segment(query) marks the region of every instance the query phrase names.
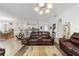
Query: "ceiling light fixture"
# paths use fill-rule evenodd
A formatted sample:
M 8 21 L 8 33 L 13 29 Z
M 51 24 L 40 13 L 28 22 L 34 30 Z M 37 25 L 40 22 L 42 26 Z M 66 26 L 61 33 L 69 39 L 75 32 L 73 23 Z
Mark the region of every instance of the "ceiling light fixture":
M 39 8 L 37 7 L 35 7 L 35 11 L 39 11 Z
M 39 11 L 39 14 L 43 14 L 43 11 Z
M 53 7 L 52 4 L 46 3 L 37 3 L 34 8 L 34 10 L 40 14 L 47 13 L 49 13 L 51 8 Z
M 45 10 L 46 13 L 49 13 L 51 11 L 49 10 Z

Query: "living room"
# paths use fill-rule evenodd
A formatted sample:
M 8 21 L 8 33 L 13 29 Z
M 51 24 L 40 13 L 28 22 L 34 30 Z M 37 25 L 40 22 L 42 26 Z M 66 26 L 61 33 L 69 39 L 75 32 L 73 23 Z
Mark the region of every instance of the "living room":
M 79 25 L 78 21 L 79 15 L 78 17 L 79 13 L 78 14 L 79 10 L 79 3 L 0 3 L 0 55 L 3 56 L 79 56 L 79 41 L 78 43 L 79 35 L 78 37 L 79 33 L 79 30 L 78 25 Z

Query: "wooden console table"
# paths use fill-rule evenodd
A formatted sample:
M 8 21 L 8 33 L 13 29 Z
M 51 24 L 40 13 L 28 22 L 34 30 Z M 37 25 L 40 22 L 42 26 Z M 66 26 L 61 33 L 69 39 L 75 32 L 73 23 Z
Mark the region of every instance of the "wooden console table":
M 10 39 L 14 37 L 14 34 L 11 32 L 5 32 L 2 34 L 2 38 L 5 39 Z

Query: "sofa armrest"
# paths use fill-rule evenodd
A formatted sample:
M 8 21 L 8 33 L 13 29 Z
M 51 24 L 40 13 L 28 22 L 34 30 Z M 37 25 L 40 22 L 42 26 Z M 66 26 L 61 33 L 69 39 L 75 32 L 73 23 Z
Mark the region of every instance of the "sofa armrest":
M 63 42 L 69 42 L 71 40 L 69 39 L 63 38 L 59 38 L 59 42 L 60 46 Z
M 53 45 L 54 43 L 54 37 L 51 37 L 52 43 Z
M 70 39 L 63 38 L 59 38 L 59 41 L 65 41 L 63 42 L 70 41 Z

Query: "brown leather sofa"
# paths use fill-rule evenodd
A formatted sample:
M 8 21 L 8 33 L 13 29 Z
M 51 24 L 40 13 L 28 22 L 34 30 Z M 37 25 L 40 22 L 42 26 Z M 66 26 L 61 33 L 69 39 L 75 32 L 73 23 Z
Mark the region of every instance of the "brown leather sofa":
M 43 31 L 40 31 L 36 32 L 32 32 L 30 35 L 29 39 L 27 40 L 27 44 L 30 45 L 53 45 L 54 41 L 54 38 L 50 37 L 50 33 L 48 32 Z
M 59 41 L 60 48 L 68 55 L 71 56 L 79 56 L 79 33 L 73 33 L 70 39 L 60 38 Z

